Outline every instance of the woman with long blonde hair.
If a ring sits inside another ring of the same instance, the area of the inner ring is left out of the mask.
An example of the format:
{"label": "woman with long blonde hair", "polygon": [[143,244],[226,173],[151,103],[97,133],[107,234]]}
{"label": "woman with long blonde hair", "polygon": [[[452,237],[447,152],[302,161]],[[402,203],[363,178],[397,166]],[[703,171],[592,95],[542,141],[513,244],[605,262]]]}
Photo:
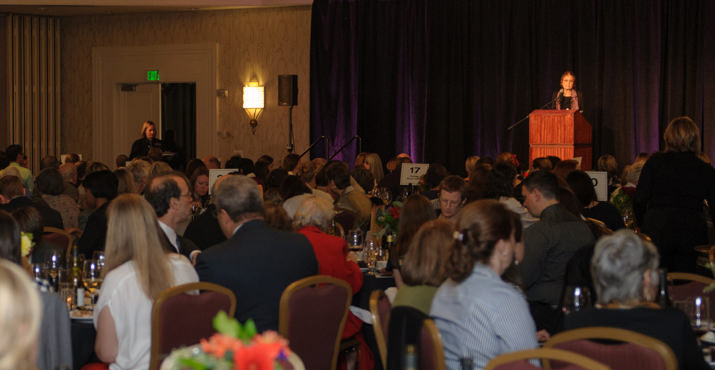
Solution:
{"label": "woman with long blonde hair", "polygon": [[94,312],[94,323],[97,330],[95,350],[100,360],[111,364],[110,369],[148,368],[150,357],[151,331],[151,310],[154,299],[164,290],[173,286],[198,281],[198,277],[190,262],[183,256],[168,252],[155,214],[149,203],[137,194],[123,194],[112,201],[108,208],[108,228],[105,249],[106,264],[103,272],[104,280]]}
{"label": "woman with long blonde hair", "polygon": [[41,307],[41,301],[37,290],[26,271],[14,263],[8,260],[0,259],[0,330],[3,334],[0,338],[0,369],[7,369],[28,370],[37,368],[38,333],[40,328],[42,312]]}

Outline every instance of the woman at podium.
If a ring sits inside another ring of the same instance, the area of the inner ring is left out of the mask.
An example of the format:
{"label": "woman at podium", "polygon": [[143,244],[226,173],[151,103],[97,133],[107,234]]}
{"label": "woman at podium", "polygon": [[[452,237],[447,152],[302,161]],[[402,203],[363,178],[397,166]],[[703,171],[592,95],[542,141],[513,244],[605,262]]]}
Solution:
{"label": "woman at podium", "polygon": [[554,98],[554,105],[556,110],[580,110],[578,92],[574,89],[575,79],[574,73],[568,70],[562,74],[560,83],[562,88],[557,92]]}
{"label": "woman at podium", "polygon": [[142,126],[141,133],[142,137],[136,140],[132,145],[130,155],[130,159],[146,156],[152,147],[156,147],[161,148],[161,141],[155,137],[157,132],[154,122],[150,121],[145,121]]}

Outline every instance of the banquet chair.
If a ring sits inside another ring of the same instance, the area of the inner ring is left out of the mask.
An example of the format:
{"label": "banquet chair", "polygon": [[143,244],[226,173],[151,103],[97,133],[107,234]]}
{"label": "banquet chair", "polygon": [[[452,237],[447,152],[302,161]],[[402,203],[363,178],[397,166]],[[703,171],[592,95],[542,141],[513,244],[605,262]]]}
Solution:
{"label": "banquet chair", "polygon": [[370,296],[369,305],[373,323],[373,329],[379,353],[380,360],[384,369],[387,369],[387,353],[388,333],[390,318],[390,312],[393,306],[383,290],[374,290]]}
{"label": "banquet chair", "polygon": [[335,370],[340,348],[341,337],[346,321],[352,295],[352,291],[348,283],[342,280],[323,275],[319,275],[301,279],[289,285],[282,294],[280,302],[279,317],[279,334],[289,341],[291,349],[301,358],[307,369],[326,370]]}
{"label": "banquet chair", "polygon": [[446,367],[442,342],[441,335],[433,320],[427,319],[423,321],[421,332],[421,351],[419,355],[419,359],[420,369],[425,370],[445,370]]}
{"label": "banquet chair", "polygon": [[[608,365],[613,369],[646,370],[677,370],[677,361],[674,353],[670,347],[661,341],[652,337],[629,330],[607,327],[587,327],[562,332],[555,335],[544,344],[544,348],[556,348],[578,353]],[[619,343],[609,343],[597,342],[592,340],[602,340],[615,341]],[[549,360],[544,360],[544,367],[549,368]]]}
{"label": "banquet chair", "polygon": [[707,286],[713,283],[713,279],[696,274],[672,272],[667,274],[668,280],[674,283],[668,287],[669,291],[669,296],[672,302],[683,300],[698,296],[709,296],[711,302],[715,303],[715,290],[708,293],[703,293],[703,289]]}
{"label": "banquet chair", "polygon": [[576,353],[563,350],[548,348],[542,348],[540,349],[526,350],[503,354],[494,358],[486,365],[485,370],[536,370],[541,368],[530,363],[528,359],[540,359],[557,360],[560,362],[569,364],[558,368],[561,370],[574,370],[578,369],[597,370],[610,370],[609,366],[582,355]]}
{"label": "banquet chair", "polygon": [[233,317],[236,309],[236,298],[232,291],[222,286],[205,282],[200,282],[180,285],[168,289],[160,293],[153,304],[151,319],[152,326],[151,337],[150,370],[157,370],[162,360],[175,348],[197,344],[203,338],[207,338],[215,333],[213,325],[213,319],[219,311],[225,311],[229,317]]}

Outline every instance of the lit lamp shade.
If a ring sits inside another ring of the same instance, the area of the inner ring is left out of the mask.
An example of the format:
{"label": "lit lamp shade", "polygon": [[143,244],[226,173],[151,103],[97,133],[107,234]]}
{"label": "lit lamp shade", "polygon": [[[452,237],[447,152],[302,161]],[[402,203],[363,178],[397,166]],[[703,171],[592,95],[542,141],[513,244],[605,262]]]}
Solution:
{"label": "lit lamp shade", "polygon": [[249,123],[254,133],[257,125],[257,120],[261,114],[264,107],[264,86],[258,86],[257,82],[253,82],[248,85],[243,87],[243,107],[251,121]]}

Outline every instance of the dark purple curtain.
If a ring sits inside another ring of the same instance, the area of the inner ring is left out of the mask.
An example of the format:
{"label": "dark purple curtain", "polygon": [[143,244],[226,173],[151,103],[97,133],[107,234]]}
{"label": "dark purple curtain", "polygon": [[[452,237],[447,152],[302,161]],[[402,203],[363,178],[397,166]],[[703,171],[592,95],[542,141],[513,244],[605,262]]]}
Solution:
{"label": "dark purple curtain", "polygon": [[[464,159],[471,154],[494,156],[504,151],[516,152],[523,164],[528,160],[528,121],[508,132],[505,128],[550,100],[565,69],[574,70],[584,115],[594,127],[594,158],[612,152],[622,164],[630,163],[637,153],[658,151],[665,126],[675,116],[688,115],[701,125],[705,150],[712,158],[715,154],[715,36],[715,2],[707,0],[663,0],[641,1],[602,0],[580,1],[556,0],[531,1],[387,0],[315,0],[313,4],[311,44],[311,138],[326,135],[331,141],[331,154],[355,135],[363,137],[363,151],[377,152],[385,161],[399,152],[408,152],[416,161],[444,163],[452,171],[463,172]],[[352,162],[358,148],[353,143],[335,158]],[[315,153],[324,153],[324,148],[316,148]]]}

